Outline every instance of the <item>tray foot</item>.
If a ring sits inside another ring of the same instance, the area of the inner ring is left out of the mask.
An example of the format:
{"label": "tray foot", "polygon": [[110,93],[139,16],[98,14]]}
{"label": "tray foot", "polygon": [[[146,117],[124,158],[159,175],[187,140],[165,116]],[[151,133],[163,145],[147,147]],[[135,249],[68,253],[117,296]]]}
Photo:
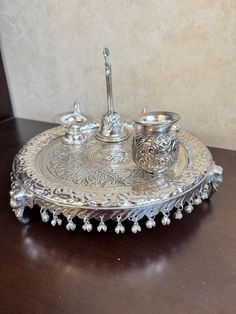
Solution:
{"label": "tray foot", "polygon": [[219,186],[223,181],[223,168],[214,164],[212,168],[212,170],[210,174],[211,178],[211,185],[209,189],[209,196],[208,198],[210,199],[214,193],[218,191]]}
{"label": "tray foot", "polygon": [[16,217],[21,223],[26,224],[30,221],[29,217],[25,217],[24,214],[25,207],[28,206],[31,208],[33,207],[33,198],[31,194],[26,192],[18,183],[13,181],[12,184],[12,188],[10,192],[10,205]]}

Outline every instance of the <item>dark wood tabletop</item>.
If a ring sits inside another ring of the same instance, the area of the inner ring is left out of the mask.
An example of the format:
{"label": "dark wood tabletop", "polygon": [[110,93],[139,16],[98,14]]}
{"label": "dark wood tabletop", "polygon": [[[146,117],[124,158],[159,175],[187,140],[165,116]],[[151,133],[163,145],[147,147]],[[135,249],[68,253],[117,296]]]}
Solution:
{"label": "dark wood tabletop", "polygon": [[81,230],[70,232],[66,230],[65,225],[53,228],[50,224],[41,222],[38,208],[34,208],[29,213],[32,217],[31,223],[25,226],[18,222],[9,205],[10,175],[12,161],[19,148],[30,138],[51,126],[50,124],[22,119],[13,119],[0,123],[0,197],[1,201],[0,216],[0,313],[92,313],[112,314],[117,313],[145,314],[154,313],[194,313],[230,314],[236,313],[236,152],[224,149],[210,148],[216,163],[224,167],[224,181],[219,190],[210,201],[205,201],[190,214],[186,214],[180,222],[173,219],[170,226],[162,226],[157,218],[157,227],[151,230],[144,228],[138,235],[127,231],[124,235],[116,235],[110,227],[107,233],[100,234],[96,232],[87,233]]}

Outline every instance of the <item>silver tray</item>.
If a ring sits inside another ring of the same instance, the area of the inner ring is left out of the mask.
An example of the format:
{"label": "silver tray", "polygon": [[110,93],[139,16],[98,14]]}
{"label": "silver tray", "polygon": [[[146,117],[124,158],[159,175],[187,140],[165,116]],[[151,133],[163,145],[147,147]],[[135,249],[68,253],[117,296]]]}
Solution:
{"label": "silver tray", "polygon": [[183,216],[183,211],[190,213],[193,209],[193,205],[197,205],[211,196],[212,192],[216,191],[220,182],[222,182],[222,168],[215,165],[208,149],[198,140],[188,133],[183,131],[180,132],[180,148],[178,161],[175,167],[168,175],[158,177],[147,173],[137,167],[133,161],[131,148],[132,130],[130,126],[131,134],[127,140],[117,143],[107,143],[96,140],[95,131],[91,130],[87,131],[88,141],[80,145],[65,145],[62,140],[66,130],[61,126],[46,131],[31,139],[20,151],[16,156],[13,163],[11,199],[11,205],[16,216],[22,223],[28,223],[29,219],[23,215],[26,206],[32,207],[36,204],[40,206],[41,217],[44,222],[50,221],[53,226],[62,224],[62,216],[66,217],[67,221],[66,228],[70,230],[75,230],[77,217],[83,220],[82,230],[89,231],[96,227],[98,231],[107,231],[106,220],[111,219],[117,222],[115,229],[116,233],[124,233],[126,224],[122,222],[128,219],[134,222],[131,229],[134,233],[141,231],[139,220],[146,216],[146,225],[148,229],[156,226],[155,218],[160,212],[162,225],[170,225],[170,213],[174,208],[174,217],[180,220]]}

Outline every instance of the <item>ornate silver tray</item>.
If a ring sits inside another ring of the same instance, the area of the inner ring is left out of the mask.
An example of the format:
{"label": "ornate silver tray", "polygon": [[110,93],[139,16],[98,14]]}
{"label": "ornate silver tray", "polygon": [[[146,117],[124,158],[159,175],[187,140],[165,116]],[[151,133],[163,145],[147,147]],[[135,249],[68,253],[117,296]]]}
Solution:
{"label": "ornate silver tray", "polygon": [[[60,120],[62,126],[51,129],[40,134],[28,142],[17,155],[13,161],[11,200],[10,204],[17,218],[23,223],[27,223],[29,219],[23,215],[26,206],[32,207],[36,204],[40,206],[41,217],[44,222],[51,220],[52,226],[61,225],[63,215],[67,220],[66,229],[75,231],[77,218],[83,220],[82,230],[91,231],[94,224],[99,232],[107,230],[106,220],[110,219],[117,222],[115,233],[124,233],[125,229],[124,221],[128,219],[133,222],[131,230],[135,233],[142,231],[138,221],[146,216],[146,225],[148,229],[156,226],[155,217],[160,213],[162,217],[160,222],[164,225],[170,225],[170,212],[175,208],[174,217],[180,220],[183,216],[183,210],[188,213],[192,212],[193,205],[197,205],[211,196],[212,192],[216,191],[222,179],[222,168],[215,165],[209,151],[200,141],[183,131],[179,132],[176,124],[171,132],[169,125],[171,116],[175,117],[179,116],[173,113],[161,112],[145,116],[144,135],[141,134],[141,141],[148,139],[148,151],[140,150],[142,157],[138,162],[139,168],[134,162],[134,149],[132,152],[132,140],[135,131],[133,123],[123,123],[119,114],[114,111],[112,92],[111,65],[109,61],[109,50],[105,47],[104,52],[108,111],[103,115],[101,123],[92,122],[80,112],[79,104],[75,103],[74,112],[64,115]],[[141,160],[146,162],[150,170],[150,156],[156,158],[160,155],[159,163],[160,171],[163,164],[172,158],[172,153],[175,161],[172,167],[167,168],[168,172],[161,174],[151,174],[143,170]],[[148,128],[147,121],[156,117],[161,120],[154,125],[152,121]],[[156,141],[160,141],[156,149]],[[152,136],[148,135],[151,130]]]}
{"label": "ornate silver tray", "polygon": [[[64,145],[63,138],[65,131],[63,127],[59,126],[46,131],[33,138],[24,146],[14,159],[12,177],[11,205],[18,219],[24,223],[28,223],[28,218],[24,217],[24,209],[27,205],[32,208],[34,204],[39,205],[43,222],[51,220],[52,225],[61,225],[62,221],[61,216],[65,216],[67,220],[66,229],[75,231],[76,225],[75,216],[83,220],[83,230],[90,231],[96,226],[98,231],[107,231],[106,220],[111,219],[117,222],[116,233],[122,233],[126,230],[123,221],[127,219],[133,221],[132,232],[136,233],[141,230],[138,220],[147,217],[146,227],[151,228],[156,225],[155,216],[160,213],[162,217],[161,222],[165,225],[170,224],[170,212],[175,209],[174,218],[182,219],[184,209],[189,214],[193,209],[193,205],[197,205],[210,196],[211,192],[216,190],[222,179],[222,168],[215,165],[209,151],[201,142],[184,131],[180,131],[180,144],[179,157],[175,167],[168,175],[158,177],[148,173],[137,167],[132,158],[131,141],[132,135],[127,140],[117,143],[110,143],[102,142],[96,139],[94,130],[87,131],[88,140],[82,145]],[[132,133],[132,127],[128,126]]]}

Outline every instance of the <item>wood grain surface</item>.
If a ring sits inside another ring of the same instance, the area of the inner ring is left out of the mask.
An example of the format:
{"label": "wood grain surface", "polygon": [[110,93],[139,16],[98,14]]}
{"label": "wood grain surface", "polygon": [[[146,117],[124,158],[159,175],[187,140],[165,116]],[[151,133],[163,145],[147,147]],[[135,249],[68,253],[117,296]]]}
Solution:
{"label": "wood grain surface", "polygon": [[170,226],[162,226],[158,217],[156,229],[149,230],[144,227],[140,235],[127,232],[123,235],[115,235],[112,222],[107,233],[99,234],[94,231],[89,234],[77,229],[73,232],[68,232],[64,226],[54,228],[48,223],[43,223],[40,218],[38,208],[35,208],[28,213],[33,217],[31,224],[24,226],[17,221],[9,206],[10,172],[13,158],[19,148],[29,139],[52,125],[29,120],[15,119],[0,124],[0,196],[1,200],[0,219],[0,313],[7,313],[101,313],[105,314],[128,313],[144,314],[155,313],[194,313],[230,314],[236,313],[236,151],[213,148],[210,149],[217,164],[224,166],[224,182],[211,201],[207,201],[196,207],[192,214],[186,214],[181,222],[173,219]]}

